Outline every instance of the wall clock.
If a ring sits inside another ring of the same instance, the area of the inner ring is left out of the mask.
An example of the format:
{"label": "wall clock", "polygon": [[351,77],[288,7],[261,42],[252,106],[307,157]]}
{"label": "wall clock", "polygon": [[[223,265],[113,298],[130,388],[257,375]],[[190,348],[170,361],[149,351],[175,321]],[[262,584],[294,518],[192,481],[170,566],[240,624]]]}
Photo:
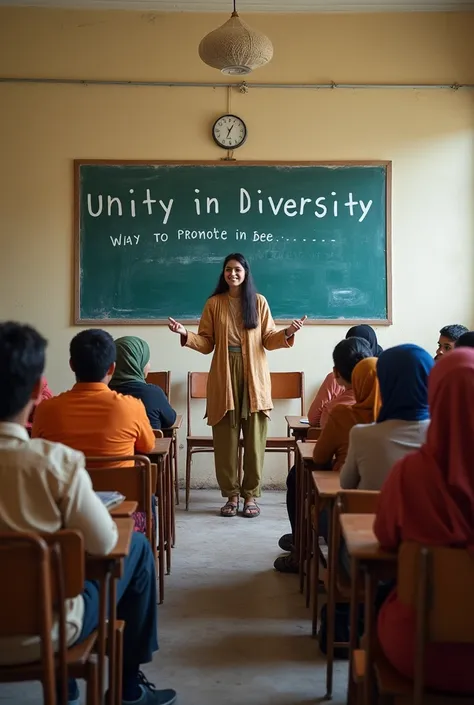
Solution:
{"label": "wall clock", "polygon": [[227,150],[233,150],[243,145],[247,137],[247,129],[243,120],[237,116],[230,114],[226,114],[217,119],[213,126],[212,131],[213,138],[217,145]]}

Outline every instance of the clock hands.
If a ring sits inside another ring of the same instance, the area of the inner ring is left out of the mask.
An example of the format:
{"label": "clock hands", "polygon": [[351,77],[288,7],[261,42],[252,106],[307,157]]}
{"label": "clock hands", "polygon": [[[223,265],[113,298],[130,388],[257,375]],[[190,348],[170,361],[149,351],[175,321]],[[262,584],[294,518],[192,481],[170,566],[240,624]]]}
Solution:
{"label": "clock hands", "polygon": [[230,136],[230,133],[232,130],[234,126],[234,124],[232,124],[230,128],[228,130],[227,138],[231,137]]}

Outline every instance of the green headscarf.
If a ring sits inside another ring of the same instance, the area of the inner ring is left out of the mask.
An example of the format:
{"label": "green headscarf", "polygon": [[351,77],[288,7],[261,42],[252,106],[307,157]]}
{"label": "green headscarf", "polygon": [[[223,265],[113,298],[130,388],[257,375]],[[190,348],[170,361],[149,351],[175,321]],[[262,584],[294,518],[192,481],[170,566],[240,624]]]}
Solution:
{"label": "green headscarf", "polygon": [[117,354],[116,361],[116,368],[111,382],[111,386],[120,384],[131,381],[145,381],[144,370],[150,359],[150,350],[146,341],[134,336],[125,336],[115,340]]}

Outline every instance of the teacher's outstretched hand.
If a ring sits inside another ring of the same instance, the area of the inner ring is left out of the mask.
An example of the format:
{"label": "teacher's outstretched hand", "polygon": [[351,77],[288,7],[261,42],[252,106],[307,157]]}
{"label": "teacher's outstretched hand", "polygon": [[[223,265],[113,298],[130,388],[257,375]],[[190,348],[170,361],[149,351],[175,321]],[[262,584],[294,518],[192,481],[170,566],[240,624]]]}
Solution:
{"label": "teacher's outstretched hand", "polygon": [[304,315],[301,319],[297,319],[293,320],[291,324],[285,331],[286,337],[289,338],[293,335],[297,333],[303,326],[308,316]]}
{"label": "teacher's outstretched hand", "polygon": [[186,329],[182,324],[170,317],[168,318],[169,322],[168,327],[172,332],[186,337],[187,333]]}

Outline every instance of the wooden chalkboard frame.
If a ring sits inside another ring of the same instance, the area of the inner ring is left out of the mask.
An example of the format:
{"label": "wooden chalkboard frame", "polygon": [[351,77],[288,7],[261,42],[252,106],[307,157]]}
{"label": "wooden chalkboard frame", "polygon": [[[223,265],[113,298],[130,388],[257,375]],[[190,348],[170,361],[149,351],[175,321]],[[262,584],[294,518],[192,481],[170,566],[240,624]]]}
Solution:
{"label": "wooden chalkboard frame", "polygon": [[[123,160],[93,159],[87,160],[75,159],[74,165],[74,279],[73,324],[78,325],[105,325],[109,326],[156,325],[168,325],[168,319],[86,319],[81,317],[80,308],[80,167],[85,165],[136,166],[158,165],[219,166],[223,168],[230,166],[280,166],[284,167],[299,166],[339,166],[358,167],[377,166],[386,168],[386,263],[387,283],[386,287],[387,319],[308,319],[305,325],[330,325],[349,326],[359,324],[367,324],[381,326],[389,326],[393,324],[392,311],[392,162],[383,160],[352,160],[300,161],[274,161],[188,160]],[[196,319],[179,319],[185,325],[197,325],[200,320]],[[276,319],[275,322],[280,325],[288,325],[292,320]]]}

